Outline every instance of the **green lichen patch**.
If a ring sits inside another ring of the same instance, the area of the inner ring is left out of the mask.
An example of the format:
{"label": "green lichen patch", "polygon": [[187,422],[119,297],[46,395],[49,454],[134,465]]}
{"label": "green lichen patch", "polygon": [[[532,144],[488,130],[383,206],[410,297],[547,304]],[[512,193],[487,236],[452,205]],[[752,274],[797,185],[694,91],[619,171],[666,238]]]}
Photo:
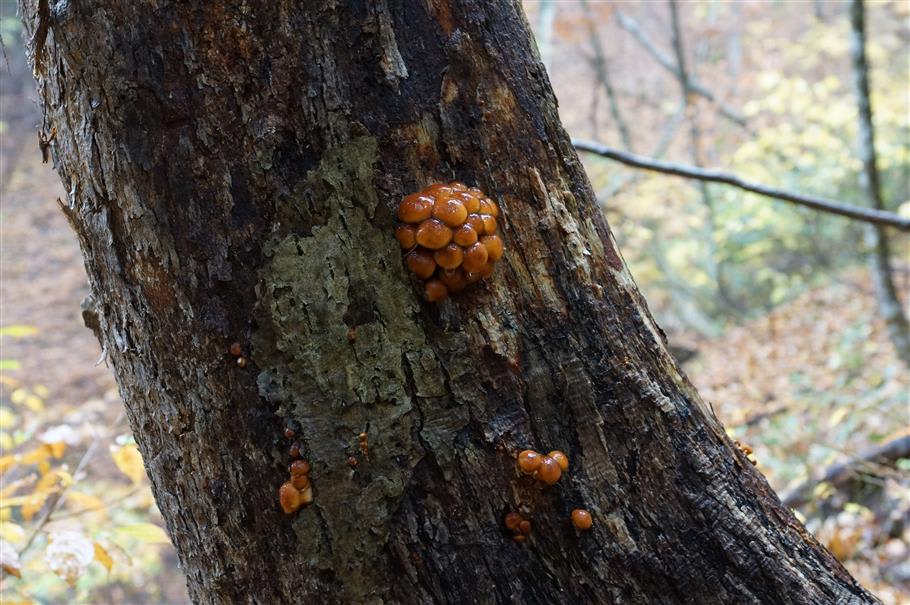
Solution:
{"label": "green lichen patch", "polygon": [[[335,570],[352,602],[362,602],[381,591],[374,567],[388,536],[388,523],[416,465],[426,452],[420,433],[425,411],[432,419],[434,444],[445,438],[447,430],[437,435],[436,401],[447,401],[446,377],[416,320],[417,302],[401,266],[400,251],[392,234],[370,222],[379,202],[372,184],[377,151],[375,141],[364,137],[328,153],[301,190],[299,202],[303,197],[326,222],[318,225],[282,225],[282,232],[266,244],[267,260],[259,275],[259,326],[253,338],[253,356],[262,371],[258,378],[261,394],[276,405],[279,414],[298,423],[306,457],[311,461],[315,503],[297,515],[294,525],[299,540],[301,561],[316,568]],[[363,456],[357,443],[360,431],[369,432],[369,457]],[[352,453],[361,459],[354,471],[346,462]],[[444,418],[457,416],[445,410]]]}

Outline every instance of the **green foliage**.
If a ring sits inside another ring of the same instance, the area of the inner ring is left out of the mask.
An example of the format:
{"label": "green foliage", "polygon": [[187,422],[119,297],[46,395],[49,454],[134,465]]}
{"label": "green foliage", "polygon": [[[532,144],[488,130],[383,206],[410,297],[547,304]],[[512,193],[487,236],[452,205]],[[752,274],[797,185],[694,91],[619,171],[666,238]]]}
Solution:
{"label": "green foliage", "polygon": [[[860,224],[715,184],[707,186],[714,212],[711,220],[697,183],[651,173],[635,173],[633,184],[607,201],[608,217],[617,214],[624,219],[616,233],[626,260],[664,324],[680,324],[709,334],[732,319],[755,317],[823,282],[844,268],[864,262],[866,252]],[[868,203],[858,185],[857,106],[852,87],[846,20],[817,21],[796,39],[774,35],[774,19],[750,20],[744,36],[757,60],[745,80],[750,100],[742,107],[751,127],[747,136],[734,129],[733,136],[712,141],[712,163],[746,178],[793,191],[802,191],[862,206]],[[907,92],[910,87],[906,41],[892,33],[875,31],[870,37],[868,53],[872,67],[873,103],[878,159],[885,202],[891,210],[910,211],[910,133]],[[587,153],[583,156],[597,188],[613,181],[616,172],[627,170]],[[702,99],[695,99],[703,124],[716,110]],[[907,237],[895,236],[895,254],[907,256]],[[693,306],[702,320],[695,321],[679,309]],[[665,114],[673,113],[672,103],[666,103]],[[720,297],[719,279],[727,296]],[[677,154],[686,159],[684,145]]]}

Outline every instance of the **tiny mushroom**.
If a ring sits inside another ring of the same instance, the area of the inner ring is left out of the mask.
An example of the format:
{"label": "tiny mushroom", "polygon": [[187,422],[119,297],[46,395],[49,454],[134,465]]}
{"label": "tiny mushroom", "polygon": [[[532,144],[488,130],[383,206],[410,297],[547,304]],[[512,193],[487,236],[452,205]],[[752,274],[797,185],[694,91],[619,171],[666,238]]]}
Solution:
{"label": "tiny mushroom", "polygon": [[569,461],[567,456],[563,452],[556,450],[549,452],[548,456],[557,462],[562,472],[568,471],[569,465]]}
{"label": "tiny mushroom", "polygon": [[539,479],[548,485],[552,485],[558,482],[561,476],[561,469],[559,463],[549,456],[546,456],[541,459],[537,474],[538,479]]}
{"label": "tiny mushroom", "polygon": [[533,474],[540,468],[542,457],[539,453],[533,450],[523,450],[518,456],[518,465],[521,471],[526,474]]}
{"label": "tiny mushroom", "polygon": [[301,504],[301,495],[297,488],[290,482],[285,482],[279,489],[279,502],[282,509],[286,514],[291,514],[300,508]]}
{"label": "tiny mushroom", "polygon": [[571,513],[571,519],[574,526],[578,529],[584,531],[590,529],[594,523],[591,515],[587,510],[579,509],[574,509]]}

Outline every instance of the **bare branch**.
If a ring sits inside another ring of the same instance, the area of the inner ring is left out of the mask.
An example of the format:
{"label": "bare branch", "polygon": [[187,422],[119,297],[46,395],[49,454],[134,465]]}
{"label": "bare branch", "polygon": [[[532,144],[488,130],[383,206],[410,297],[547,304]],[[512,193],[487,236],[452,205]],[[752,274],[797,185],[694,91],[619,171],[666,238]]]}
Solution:
{"label": "bare branch", "polygon": [[[666,152],[685,116],[686,104],[681,103],[674,115],[667,121],[660,138],[654,149],[650,155],[653,159],[661,159]],[[628,187],[638,182],[640,179],[636,172],[631,175],[620,175],[612,180],[605,189],[597,193],[598,200],[608,200]]]}
{"label": "bare branch", "polygon": [[869,465],[889,466],[894,464],[896,460],[910,456],[910,435],[904,435],[862,452],[847,462],[836,464],[828,468],[818,477],[808,480],[786,493],[781,495],[782,502],[787,506],[793,508],[801,505],[808,501],[817,485],[824,482],[839,487],[845,484],[865,467]]}
{"label": "bare branch", "polygon": [[[635,20],[616,10],[615,12],[620,26],[631,34],[658,63],[677,78],[681,78],[677,65],[651,41],[641,29]],[[719,113],[739,126],[748,129],[748,124],[746,118],[719,101],[715,95],[696,78],[690,77],[687,87],[690,92],[698,95],[717,105]]]}
{"label": "bare branch", "polygon": [[888,211],[859,207],[820,197],[787,191],[748,181],[733,174],[717,170],[694,167],[671,162],[657,160],[626,152],[591,141],[573,139],[572,142],[577,150],[588,152],[634,167],[677,176],[729,185],[753,193],[810,208],[817,211],[833,214],[860,221],[894,227],[902,231],[910,232],[910,220]]}

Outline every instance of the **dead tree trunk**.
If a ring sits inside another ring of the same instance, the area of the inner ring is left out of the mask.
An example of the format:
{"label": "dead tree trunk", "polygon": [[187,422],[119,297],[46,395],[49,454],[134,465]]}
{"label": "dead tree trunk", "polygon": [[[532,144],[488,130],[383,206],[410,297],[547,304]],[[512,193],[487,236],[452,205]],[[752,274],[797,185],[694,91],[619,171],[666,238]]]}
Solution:
{"label": "dead tree trunk", "polygon": [[[155,494],[197,603],[805,603],[874,601],[781,505],[760,474],[734,448],[671,357],[618,252],[556,111],[556,103],[517,2],[476,0],[222,3],[88,1],[47,5],[45,0],[22,0],[48,130],[57,128],[52,153],[70,197],[63,205],[80,239],[103,336]],[[436,305],[423,302],[404,270],[392,231],[399,197],[430,182],[454,178],[477,184],[502,201],[507,254],[490,283]],[[279,511],[276,490],[288,474],[284,423],[294,423],[311,466],[316,503],[290,517]],[[569,476],[546,490],[515,474],[514,454],[524,447],[564,449],[572,459]],[[529,542],[517,545],[501,530],[504,512],[527,509],[535,526]],[[567,519],[575,506],[593,511],[594,530],[579,536]],[[227,351],[232,341],[240,342],[250,363],[241,369]],[[359,455],[358,432],[369,434],[369,458]]]}

